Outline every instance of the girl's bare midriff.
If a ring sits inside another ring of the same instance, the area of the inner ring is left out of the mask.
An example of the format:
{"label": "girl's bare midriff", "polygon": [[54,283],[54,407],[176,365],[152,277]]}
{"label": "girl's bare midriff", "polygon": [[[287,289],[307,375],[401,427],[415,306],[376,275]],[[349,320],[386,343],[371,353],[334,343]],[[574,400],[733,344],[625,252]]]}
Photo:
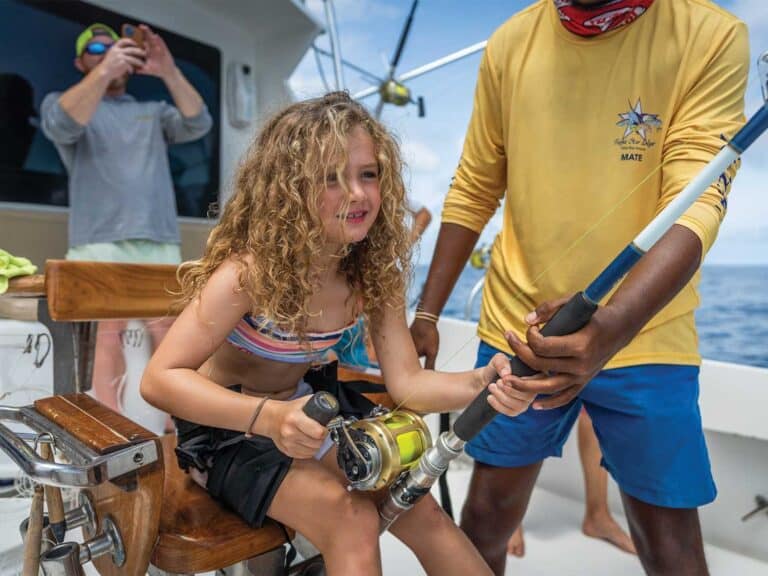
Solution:
{"label": "girl's bare midriff", "polygon": [[[260,396],[267,395],[276,400],[287,400],[293,395],[299,382],[313,364],[307,362],[295,364],[270,360],[241,350],[225,341],[197,372],[222,386],[227,387],[239,384],[244,394]],[[336,275],[330,280],[326,281],[326,289],[313,296],[311,304],[312,310],[317,310],[315,320],[309,327],[309,332],[331,332],[343,326],[348,326],[359,313],[358,307],[351,298],[351,293],[342,275]],[[329,292],[346,295],[344,299],[327,297]]]}
{"label": "girl's bare midriff", "polygon": [[272,399],[283,400],[290,398],[295,391],[298,383],[310,367],[310,363],[292,364],[265,359],[240,350],[225,341],[218,349],[200,368],[197,372],[222,386],[227,387],[239,384],[244,394],[261,396],[269,394]]}

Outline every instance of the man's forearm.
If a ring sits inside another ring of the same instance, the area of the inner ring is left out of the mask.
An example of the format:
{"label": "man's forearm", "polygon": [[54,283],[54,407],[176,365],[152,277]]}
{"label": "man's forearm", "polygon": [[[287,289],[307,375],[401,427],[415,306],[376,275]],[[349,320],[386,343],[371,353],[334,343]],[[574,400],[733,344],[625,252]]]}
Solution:
{"label": "man's forearm", "polygon": [[620,330],[621,347],[629,343],[634,336],[665,306],[669,303],[690,280],[700,265],[702,256],[702,245],[699,237],[686,227],[676,224],[659,240],[631,271],[607,304],[596,314],[598,321],[607,314],[610,320],[618,322],[622,329]]}
{"label": "man's forearm", "polygon": [[176,107],[182,115],[186,118],[197,116],[203,109],[203,102],[202,98],[196,90],[188,81],[178,67],[174,67],[174,71],[163,79],[174,101]]}
{"label": "man's forearm", "polygon": [[424,311],[439,315],[452,291],[457,280],[479,237],[478,233],[457,224],[445,223],[441,226],[434,254],[432,259],[428,276],[421,297],[421,305]]}
{"label": "man's forearm", "polygon": [[63,93],[59,98],[59,103],[61,107],[70,117],[83,126],[88,124],[102,99],[111,80],[97,68],[87,75],[79,82]]}

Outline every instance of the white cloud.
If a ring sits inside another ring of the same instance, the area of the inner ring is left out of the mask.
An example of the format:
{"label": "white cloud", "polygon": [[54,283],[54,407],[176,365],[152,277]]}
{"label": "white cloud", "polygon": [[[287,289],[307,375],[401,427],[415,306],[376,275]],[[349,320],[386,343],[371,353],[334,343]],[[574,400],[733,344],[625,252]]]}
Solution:
{"label": "white cloud", "polygon": [[735,180],[729,196],[728,212],[720,230],[718,238],[707,258],[708,262],[714,264],[768,264],[768,199],[765,192],[768,181],[768,147],[763,143],[763,150],[747,150],[741,168]]}
{"label": "white cloud", "polygon": [[742,229],[735,231],[729,228],[727,219],[721,228],[720,237],[706,257],[705,264],[732,265],[766,265],[766,260],[765,250],[768,245],[768,231],[764,228]]}
{"label": "white cloud", "polygon": [[768,26],[768,11],[766,8],[765,0],[735,0],[727,9],[734,14],[751,26]]}
{"label": "white cloud", "polygon": [[[405,18],[406,8],[385,3],[379,0],[335,0],[334,4],[341,57],[379,77],[386,75],[389,56],[387,52],[395,46],[377,46],[377,34],[384,26],[395,25]],[[319,74],[317,62],[313,53],[309,50],[291,78],[291,86],[297,96],[304,97],[317,95],[326,91]],[[344,87],[354,93],[370,85],[370,80],[365,76],[345,66],[342,71]],[[329,56],[319,54],[318,56],[330,89],[335,88],[335,80],[333,62]],[[308,9],[321,23],[325,24],[324,0],[307,0],[306,5]],[[316,40],[316,46],[327,52],[331,52],[330,35],[324,32]],[[294,78],[304,74],[308,78]],[[371,27],[372,21],[378,24]]]}
{"label": "white cloud", "polygon": [[765,0],[737,0],[727,8],[747,24],[750,38],[751,59],[750,78],[748,87],[747,100],[748,111],[755,109],[761,101],[762,95],[757,77],[755,64],[759,55],[768,48],[765,43],[765,39],[768,35],[768,11]]}
{"label": "white cloud", "polygon": [[[418,206],[424,205],[432,212],[434,219],[423,239],[419,261],[425,263],[429,262],[439,226],[439,217],[451,177],[462,148],[466,123],[471,107],[477,63],[456,64],[449,75],[452,87],[450,94],[443,93],[445,72],[412,83],[412,89],[427,97],[427,120],[416,120],[414,107],[399,109],[387,107],[383,120],[400,135],[404,155],[410,170],[406,177],[410,194]],[[729,199],[729,211],[717,242],[708,257],[708,263],[768,263],[768,135],[764,135],[746,154]],[[389,4],[384,0],[335,0],[344,57],[376,73],[382,73],[383,67],[378,51],[393,50],[399,28],[407,13],[408,3]],[[736,0],[732,2],[717,0],[720,4],[748,24],[752,52],[746,109],[749,116],[761,103],[761,93],[756,78],[755,62],[759,51],[765,49],[764,39],[768,37],[768,2],[764,0]],[[310,52],[291,79],[291,86],[299,97],[315,96],[324,91],[314,60]],[[490,242],[501,227],[501,209],[484,230],[481,241]],[[365,85],[353,71],[345,70],[346,82],[353,92]],[[323,0],[307,0],[307,5],[324,21]],[[328,81],[333,83],[333,72],[330,60],[324,59]],[[326,37],[319,40],[318,45],[328,47]],[[387,28],[387,36],[383,39],[382,28]],[[366,104],[374,105],[376,99],[369,99]]]}
{"label": "white cloud", "polygon": [[[710,263],[728,264],[768,263],[768,196],[765,191],[768,186],[768,135],[764,134],[744,155],[741,167],[730,192],[728,213],[720,231],[719,237],[707,258]],[[746,97],[746,114],[750,117],[762,104],[762,93],[758,83],[755,63],[759,54],[767,48],[764,42],[768,34],[768,11],[765,0],[736,0],[732,3],[723,3],[724,7],[745,22],[749,30],[751,49],[750,75]]]}
{"label": "white cloud", "polygon": [[415,208],[425,207],[435,216],[440,214],[444,200],[448,190],[450,180],[450,176],[433,173],[406,174],[406,183],[411,203]]}
{"label": "white cloud", "polygon": [[[320,76],[314,68],[310,68],[310,65],[302,63],[289,79],[289,86],[294,93],[297,99],[303,99],[324,94],[326,90]],[[334,82],[331,76],[327,81]]]}
{"label": "white cloud", "polygon": [[411,139],[402,142],[401,148],[403,158],[412,172],[431,172],[438,169],[441,163],[439,155],[425,142]]}
{"label": "white cloud", "polygon": [[[358,22],[362,21],[369,22],[379,19],[391,19],[402,17],[403,9],[399,8],[387,3],[374,0],[334,0],[333,4],[338,24],[352,22]],[[306,5],[309,10],[323,21],[325,13],[324,0],[307,0]]]}
{"label": "white cloud", "polygon": [[457,140],[456,138],[455,144],[456,158],[460,158],[463,151],[464,144],[465,140],[465,136],[463,133]]}
{"label": "white cloud", "polygon": [[[417,264],[427,265],[431,260],[440,226],[440,219],[444,201],[448,191],[452,175],[452,171],[423,172],[414,174],[408,183],[409,194],[414,208],[426,207],[432,214],[432,222],[425,232],[419,244],[419,249],[415,255]],[[488,223],[484,229],[479,239],[479,244],[491,244],[502,227],[503,204]]]}

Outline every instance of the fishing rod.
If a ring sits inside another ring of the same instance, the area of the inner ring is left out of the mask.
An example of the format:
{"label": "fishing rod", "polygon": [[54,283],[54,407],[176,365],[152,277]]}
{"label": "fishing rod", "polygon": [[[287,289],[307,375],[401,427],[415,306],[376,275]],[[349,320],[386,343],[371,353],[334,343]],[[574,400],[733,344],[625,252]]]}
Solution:
{"label": "fishing rod", "polygon": [[[346,418],[338,415],[340,405],[329,392],[319,392],[311,397],[304,409],[308,415],[329,428],[332,438],[338,447],[337,456],[339,466],[349,482],[349,489],[376,490],[389,486],[388,494],[379,505],[380,527],[382,533],[404,512],[410,509],[446,471],[451,461],[461,454],[466,443],[476,436],[497,414],[488,402],[489,392],[487,386],[469,405],[455,423],[453,429],[441,433],[433,446],[428,428],[420,416],[408,410],[389,411],[379,406],[365,419]],[[584,327],[598,308],[598,304],[684,213],[704,191],[768,129],[768,51],[758,60],[758,72],[764,96],[764,104],[738,132],[661,213],[642,230],[585,289],[572,297],[541,330],[543,336],[559,336],[573,333]],[[537,372],[516,357],[510,359],[512,373],[518,376],[530,376]]]}
{"label": "fishing rod", "polygon": [[335,10],[332,0],[324,0],[324,6],[326,21],[328,25],[328,31],[330,39],[331,49],[334,67],[335,86],[336,90],[343,90],[345,86],[342,63],[341,49],[337,30]]}
{"label": "fishing rod", "polygon": [[[378,89],[380,96],[379,101],[375,109],[374,115],[376,119],[380,119],[384,104],[391,103],[402,106],[412,101],[409,89],[394,79],[396,69],[399,63],[412,25],[415,12],[418,5],[418,0],[413,0],[410,10],[398,41],[398,43],[388,69],[386,80],[382,82]],[[423,99],[418,99],[419,117],[424,117],[424,108]]]}
{"label": "fishing rod", "polygon": [[[768,129],[768,51],[758,59],[758,69],[764,100],[763,105],[667,207],[646,226],[583,291],[576,294],[561,308],[541,330],[542,336],[559,336],[573,333],[584,327],[598,308],[598,304],[683,214],[721,175],[734,162]],[[461,454],[466,443],[476,436],[497,414],[488,401],[489,391],[487,386],[472,402],[455,422],[453,430],[441,434],[434,445],[424,452],[417,465],[403,474],[391,485],[388,495],[379,505],[380,527],[382,532],[388,529],[400,514],[410,509],[448,468],[449,463]],[[533,375],[536,371],[514,356],[510,361],[512,374],[522,377]]]}

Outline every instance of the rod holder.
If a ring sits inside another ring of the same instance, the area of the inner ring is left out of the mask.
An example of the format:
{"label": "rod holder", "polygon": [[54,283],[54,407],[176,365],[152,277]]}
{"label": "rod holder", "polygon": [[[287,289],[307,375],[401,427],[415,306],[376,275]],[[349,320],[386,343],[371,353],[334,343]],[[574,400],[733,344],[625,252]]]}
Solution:
{"label": "rod holder", "polygon": [[[79,506],[70,510],[65,513],[65,529],[68,531],[83,526],[87,532],[94,533],[97,527],[95,513],[91,498],[87,492],[81,491],[78,496]],[[56,544],[62,543],[55,536],[50,525],[50,521],[47,514],[44,514],[43,527],[42,548],[42,552],[46,551]],[[29,518],[25,518],[19,525],[19,530],[22,540],[26,540],[26,535],[29,523]]]}
{"label": "rod holder", "polygon": [[65,542],[50,549],[41,555],[41,565],[46,576],[85,576],[80,557],[81,547],[78,543],[72,542]]}
{"label": "rod holder", "polygon": [[[45,514],[43,518],[43,523],[41,543],[41,554],[45,552],[58,543],[55,536],[52,531],[48,517]],[[23,542],[25,542],[29,524],[29,517],[27,517],[19,524],[19,531]]]}
{"label": "rod holder", "polygon": [[95,511],[90,494],[82,489],[78,495],[78,506],[65,512],[65,522],[66,530],[70,530],[79,527],[83,527],[86,533],[95,533],[97,526],[97,520]]}
{"label": "rod holder", "polygon": [[113,562],[118,567],[123,565],[126,559],[124,546],[118,529],[110,517],[106,517],[102,522],[103,530],[101,534],[82,544],[74,542],[66,542],[53,547],[41,555],[41,563],[46,576],[84,576],[83,564],[103,555],[110,554]]}

